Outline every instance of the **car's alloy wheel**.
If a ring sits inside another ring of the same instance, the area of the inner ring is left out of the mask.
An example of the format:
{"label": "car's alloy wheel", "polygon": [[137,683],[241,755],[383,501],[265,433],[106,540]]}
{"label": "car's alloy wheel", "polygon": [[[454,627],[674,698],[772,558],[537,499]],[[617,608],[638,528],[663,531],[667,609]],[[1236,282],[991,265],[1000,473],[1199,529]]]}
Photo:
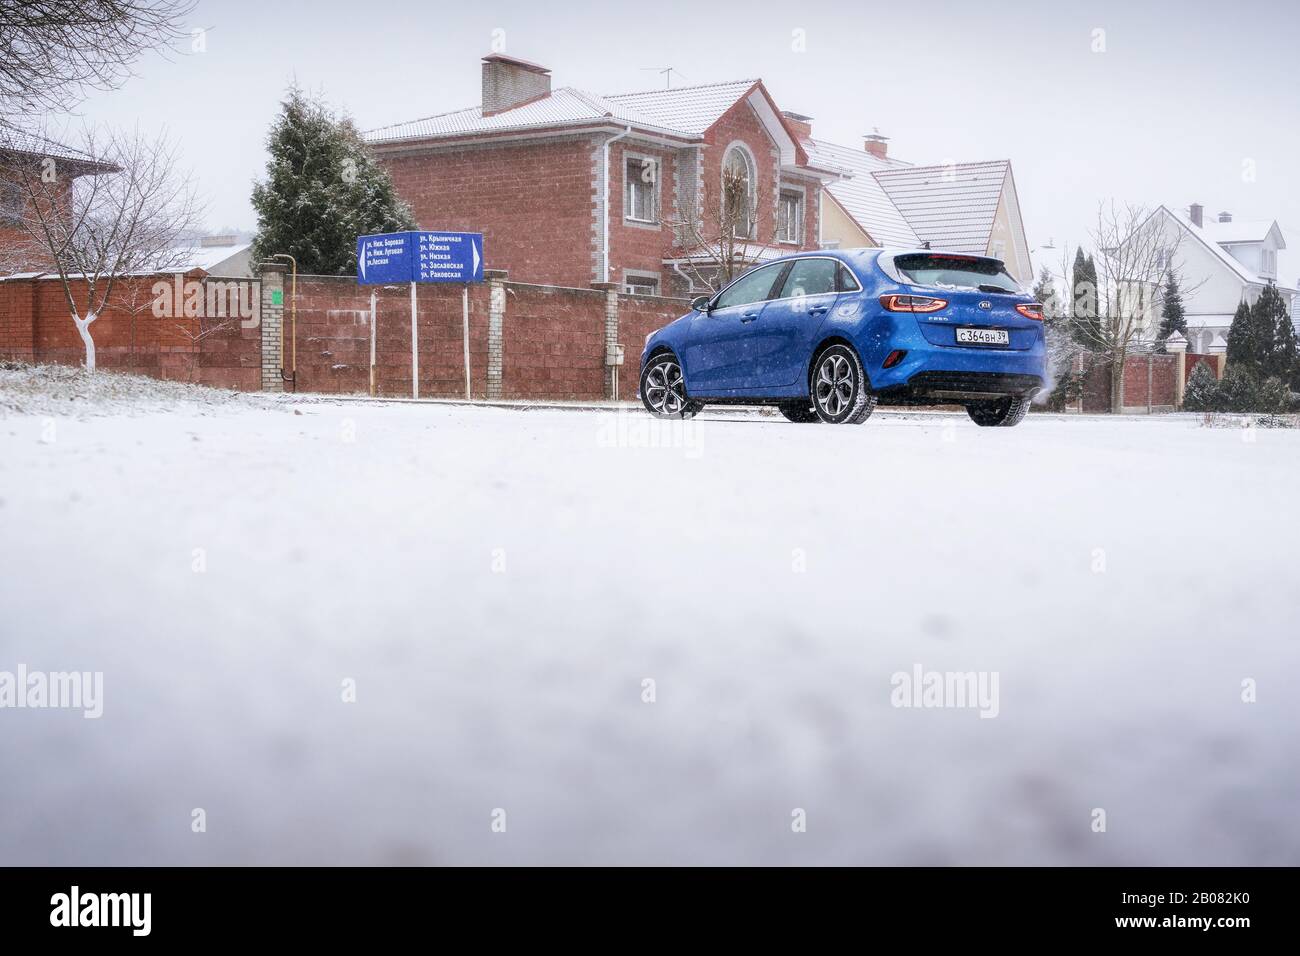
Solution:
{"label": "car's alloy wheel", "polygon": [[663,418],[690,418],[697,414],[703,406],[699,403],[691,401],[686,395],[684,379],[681,368],[674,356],[666,354],[651,359],[642,375],[640,390],[644,406],[652,415]]}
{"label": "car's alloy wheel", "polygon": [[988,427],[1012,427],[1022,421],[1028,410],[1031,399],[1026,396],[1008,396],[1002,399],[971,404],[967,406],[968,414],[977,425]]}
{"label": "car's alloy wheel", "polygon": [[871,392],[859,359],[854,351],[843,345],[832,345],[820,354],[814,364],[810,388],[815,412],[820,421],[835,424],[847,423],[856,424],[865,421],[875,407],[876,397]]}

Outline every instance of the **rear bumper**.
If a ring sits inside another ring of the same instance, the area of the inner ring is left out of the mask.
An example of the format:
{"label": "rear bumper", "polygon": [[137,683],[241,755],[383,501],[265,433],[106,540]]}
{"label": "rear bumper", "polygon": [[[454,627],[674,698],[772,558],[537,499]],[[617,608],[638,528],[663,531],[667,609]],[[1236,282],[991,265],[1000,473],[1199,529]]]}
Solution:
{"label": "rear bumper", "polygon": [[928,402],[943,401],[975,401],[1008,396],[1031,396],[1045,387],[1042,375],[1019,373],[969,371],[932,371],[921,371],[902,383],[878,390],[880,397],[885,400]]}
{"label": "rear bumper", "polygon": [[[928,404],[984,400],[1008,395],[1027,396],[1041,390],[1046,382],[1045,350],[1041,332],[1037,333],[1030,347],[1021,349],[939,346],[929,343],[919,334],[892,335],[879,344],[868,362],[867,372],[874,389],[884,402]],[[895,368],[883,369],[884,358],[891,349],[905,349],[908,353]]]}

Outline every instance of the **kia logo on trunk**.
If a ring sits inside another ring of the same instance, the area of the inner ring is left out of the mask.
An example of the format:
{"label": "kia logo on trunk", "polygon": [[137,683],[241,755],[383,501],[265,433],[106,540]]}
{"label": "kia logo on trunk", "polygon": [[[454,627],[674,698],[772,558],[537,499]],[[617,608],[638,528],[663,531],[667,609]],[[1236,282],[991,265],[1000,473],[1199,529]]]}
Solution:
{"label": "kia logo on trunk", "polygon": [[983,310],[989,310],[991,307],[991,302],[988,300],[983,300],[978,303],[978,307]]}

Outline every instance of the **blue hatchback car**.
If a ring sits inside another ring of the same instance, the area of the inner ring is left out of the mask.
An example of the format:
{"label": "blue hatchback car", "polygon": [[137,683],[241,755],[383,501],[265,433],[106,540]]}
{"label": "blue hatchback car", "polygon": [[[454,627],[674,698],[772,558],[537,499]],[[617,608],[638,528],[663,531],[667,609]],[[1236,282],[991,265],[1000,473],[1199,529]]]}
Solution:
{"label": "blue hatchback car", "polygon": [[642,357],[639,393],[646,408],[657,417],[689,418],[707,404],[760,404],[776,406],[793,422],[862,423],[878,403],[918,405],[961,404],[979,426],[1013,426],[1023,419],[1033,395],[1045,385],[1045,348],[1041,307],[994,258],[936,251],[865,248],[793,254],[750,270],[716,294],[694,300],[692,312],[648,335]]}

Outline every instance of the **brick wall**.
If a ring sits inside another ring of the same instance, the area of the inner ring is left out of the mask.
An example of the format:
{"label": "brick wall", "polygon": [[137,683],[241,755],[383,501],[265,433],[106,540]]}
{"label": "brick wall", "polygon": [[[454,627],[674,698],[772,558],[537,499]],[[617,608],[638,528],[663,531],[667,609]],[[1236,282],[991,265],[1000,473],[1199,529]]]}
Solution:
{"label": "brick wall", "polygon": [[507,270],[518,280],[586,288],[593,278],[593,188],[592,151],[600,141],[597,137],[585,136],[539,142],[435,149],[406,154],[380,153],[379,160],[390,170],[398,194],[411,205],[420,228],[483,232],[485,256],[495,268]]}
{"label": "brick wall", "polygon": [[[260,338],[257,328],[244,329],[238,319],[188,317],[156,317],[153,313],[154,283],[173,279],[154,276],[118,280],[109,303],[89,329],[96,346],[97,365],[100,369],[127,371],[165,379],[186,381],[242,390],[259,389]],[[83,365],[85,348],[69,314],[62,285],[57,279],[0,281],[0,357],[30,362]],[[71,283],[78,310],[86,313],[88,289],[84,281]]]}
{"label": "brick wall", "polygon": [[[361,287],[350,277],[298,276],[297,298],[291,297],[286,277],[283,307],[286,369],[296,361],[298,393],[367,394],[370,386],[370,294],[376,293],[376,394],[383,396],[411,396],[411,338],[409,286]],[[521,400],[599,400],[607,398],[605,347],[607,294],[603,289],[559,287],[503,282],[504,312],[501,330],[501,398]],[[216,319],[153,317],[153,285],[163,276],[135,280],[134,346],[130,313],[110,308],[92,326],[100,368],[246,390],[261,389],[262,330]],[[55,280],[0,281],[0,358],[81,365],[85,352]],[[420,397],[464,397],[462,287],[437,284],[417,288]],[[618,295],[619,342],[625,346],[625,364],[620,371],[619,398],[635,398],[639,356],[646,334],[685,313],[688,304],[675,299]],[[476,400],[488,397],[489,284],[469,287],[471,393]],[[279,347],[277,331],[266,349]]]}
{"label": "brick wall", "polygon": [[619,374],[619,399],[635,400],[640,374],[639,362],[645,339],[648,334],[689,311],[689,304],[687,300],[645,296],[619,295],[619,342],[625,346],[625,360]]}
{"label": "brick wall", "polygon": [[[296,316],[297,392],[366,394],[369,390],[370,320],[370,293],[376,293],[376,394],[410,397],[412,356],[409,286],[359,286],[352,277],[299,276]],[[430,284],[417,287],[420,397],[465,397],[462,288],[457,285]],[[472,395],[482,399],[486,393],[487,329],[488,298],[485,285],[471,286],[469,303]],[[286,364],[292,364],[291,348],[295,337],[291,300],[285,296]]]}

